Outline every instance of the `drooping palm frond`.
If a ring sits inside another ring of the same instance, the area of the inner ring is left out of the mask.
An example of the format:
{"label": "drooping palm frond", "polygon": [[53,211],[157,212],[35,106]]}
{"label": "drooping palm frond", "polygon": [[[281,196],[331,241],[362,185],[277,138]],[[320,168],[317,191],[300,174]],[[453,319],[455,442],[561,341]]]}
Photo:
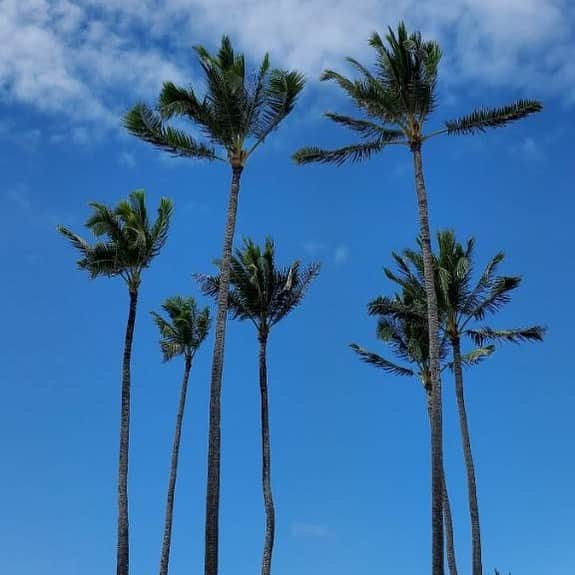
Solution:
{"label": "drooping palm frond", "polygon": [[381,368],[385,371],[394,375],[409,376],[414,376],[415,374],[411,369],[401,366],[390,361],[375,353],[369,351],[354,343],[349,345],[352,350],[357,353],[361,360],[371,365]]}
{"label": "drooping palm frond", "polygon": [[329,164],[342,165],[347,161],[356,162],[365,160],[371,157],[374,153],[382,151],[386,144],[378,140],[364,143],[360,143],[347,146],[338,149],[328,150],[317,147],[310,147],[302,148],[295,153],[292,157],[295,162],[302,165],[315,162]]}
{"label": "drooping palm frond", "polygon": [[[483,361],[488,358],[494,353],[496,349],[494,345],[486,345],[488,346],[480,347],[476,348],[466,353],[461,356],[461,363],[463,367],[471,367],[477,365]],[[452,371],[454,367],[454,362],[450,362],[446,366]]]}
{"label": "drooping palm frond", "polygon": [[496,128],[503,127],[515,121],[517,121],[542,110],[542,105],[539,101],[533,100],[518,100],[512,104],[503,106],[496,108],[479,108],[470,114],[457,119],[445,122],[447,133],[451,135],[461,135],[474,134],[479,132],[483,132],[490,128]]}
{"label": "drooping palm frond", "polygon": [[532,326],[527,328],[501,329],[496,329],[489,327],[484,327],[476,329],[469,329],[465,330],[465,334],[470,337],[473,342],[477,345],[483,346],[485,343],[492,342],[498,343],[503,342],[519,343],[527,341],[542,341],[546,332],[545,328],[541,326]]}
{"label": "drooping palm frond", "polygon": [[335,123],[346,127],[356,132],[365,139],[372,140],[375,138],[383,141],[387,143],[399,143],[406,144],[404,133],[400,130],[385,128],[375,122],[368,120],[364,120],[330,112],[326,112],[324,115]]}
{"label": "drooping palm frond", "polygon": [[121,255],[118,250],[117,244],[109,242],[105,243],[101,242],[90,244],[84,239],[67,228],[63,226],[58,226],[58,231],[71,242],[73,246],[80,252],[81,256],[77,261],[78,269],[86,271],[92,280],[100,276],[109,277],[121,276],[124,272],[126,268],[121,264],[122,260]]}
{"label": "drooping palm frond", "polygon": [[190,157],[209,160],[220,159],[212,147],[198,142],[188,134],[169,125],[165,125],[159,114],[155,112],[144,104],[140,103],[130,110],[124,118],[124,127],[133,135],[151,144],[157,148],[168,152],[176,157]]}
{"label": "drooping palm frond", "polygon": [[168,361],[179,355],[184,355],[191,359],[208,334],[211,321],[208,307],[199,309],[193,297],[176,296],[166,299],[162,306],[163,311],[168,315],[168,320],[155,312],[150,312],[160,332],[160,344],[164,361]]}

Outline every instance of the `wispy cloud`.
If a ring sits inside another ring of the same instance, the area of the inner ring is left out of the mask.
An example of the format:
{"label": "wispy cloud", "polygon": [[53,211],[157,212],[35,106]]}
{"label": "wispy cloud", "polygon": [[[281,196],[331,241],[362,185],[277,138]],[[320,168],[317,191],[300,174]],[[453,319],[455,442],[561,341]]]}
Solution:
{"label": "wispy cloud", "polygon": [[326,249],[326,245],[324,243],[313,240],[309,240],[303,244],[303,249],[309,256],[314,257],[320,256]]}
{"label": "wispy cloud", "polygon": [[336,265],[341,265],[347,262],[349,258],[350,252],[350,248],[346,245],[340,245],[335,248],[333,256],[334,261]]}
{"label": "wispy cloud", "polygon": [[276,64],[297,67],[314,80],[325,66],[342,67],[343,56],[371,57],[366,39],[373,30],[383,31],[401,19],[441,41],[445,51],[444,74],[450,86],[465,82],[505,86],[542,94],[557,94],[575,103],[575,30],[575,5],[568,0],[361,0],[284,0],[275,3],[268,0],[118,0],[3,0],[0,12],[0,44],[3,48],[0,63],[0,98],[30,105],[38,110],[67,117],[73,124],[106,131],[120,128],[119,116],[126,107],[137,100],[153,98],[163,80],[188,81],[191,46],[199,42],[215,45],[223,30],[232,36],[240,48],[257,58],[269,49]]}
{"label": "wispy cloud", "polygon": [[124,151],[118,157],[118,163],[122,166],[132,169],[136,166],[136,161],[134,156],[132,153]]}
{"label": "wispy cloud", "polygon": [[524,139],[514,145],[510,149],[510,153],[514,156],[527,161],[542,161],[546,157],[543,148],[531,137],[525,137]]}
{"label": "wispy cloud", "polygon": [[291,524],[291,534],[295,537],[318,538],[324,538],[333,536],[333,531],[328,526],[321,524],[301,522]]}
{"label": "wispy cloud", "polygon": [[21,184],[7,190],[6,195],[9,201],[10,201],[21,209],[24,210],[29,210],[32,206],[29,196],[28,190],[27,186]]}

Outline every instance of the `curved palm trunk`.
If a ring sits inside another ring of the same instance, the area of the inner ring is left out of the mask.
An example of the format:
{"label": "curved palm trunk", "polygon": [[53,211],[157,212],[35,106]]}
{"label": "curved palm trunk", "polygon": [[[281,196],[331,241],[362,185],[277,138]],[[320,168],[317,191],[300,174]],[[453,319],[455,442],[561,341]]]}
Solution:
{"label": "curved palm trunk", "polygon": [[428,209],[421,154],[421,143],[414,143],[411,148],[414,162],[415,177],[424,268],[424,275],[427,306],[429,341],[430,370],[432,385],[431,444],[432,488],[432,575],[444,575],[444,544],[442,503],[443,499],[443,460],[442,417],[442,399],[439,363],[439,328],[437,298],[435,288],[433,264],[430,237]]}
{"label": "curved palm trunk", "polygon": [[478,502],[477,495],[475,472],[464,397],[463,379],[460,341],[458,337],[454,337],[451,341],[453,352],[455,383],[455,387],[459,418],[464,454],[467,475],[468,491],[468,500],[471,523],[472,545],[472,575],[482,575],[481,539]]}
{"label": "curved palm trunk", "polygon": [[173,512],[179,452],[182,426],[186,400],[189,377],[191,367],[192,359],[189,355],[185,360],[185,366],[176,421],[176,427],[173,442],[170,473],[168,486],[164,530],[160,564],[160,575],[167,575],[170,555],[171,539],[173,516]]}
{"label": "curved palm trunk", "polygon": [[129,575],[129,532],[128,509],[128,466],[129,444],[130,416],[131,354],[136,315],[138,294],[137,290],[129,290],[130,299],[129,312],[125,336],[123,359],[121,397],[121,413],[118,481],[118,515],[117,538],[117,575]]}
{"label": "curved palm trunk", "polygon": [[228,302],[228,293],[230,274],[230,265],[235,227],[242,166],[232,166],[233,173],[228,207],[223,249],[223,254],[220,269],[220,279],[217,300],[217,308],[215,334],[215,341],[213,355],[210,391],[208,463],[206,505],[205,542],[205,552],[204,571],[205,575],[217,575],[218,571],[219,506],[220,482],[221,432],[220,422],[221,414],[221,393],[226,321]]}
{"label": "curved palm trunk", "polygon": [[259,353],[259,372],[261,404],[262,461],[262,480],[264,503],[266,519],[266,525],[262,564],[261,575],[270,575],[275,529],[275,515],[271,484],[271,453],[269,423],[267,379],[267,364],[266,359],[267,335],[264,334],[259,337],[260,348]]}
{"label": "curved palm trunk", "polygon": [[[457,568],[454,541],[454,535],[453,524],[450,501],[445,476],[445,470],[443,467],[443,513],[445,533],[446,553],[449,571],[450,575],[457,575]],[[430,392],[426,392],[427,396],[427,404],[429,420],[431,425],[431,421],[432,407],[431,409],[432,400]]]}

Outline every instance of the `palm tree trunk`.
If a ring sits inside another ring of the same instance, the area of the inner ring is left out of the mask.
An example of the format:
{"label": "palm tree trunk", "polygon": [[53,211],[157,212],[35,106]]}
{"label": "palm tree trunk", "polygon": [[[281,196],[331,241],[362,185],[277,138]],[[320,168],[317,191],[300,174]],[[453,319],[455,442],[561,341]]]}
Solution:
{"label": "palm tree trunk", "polygon": [[210,391],[208,463],[206,505],[205,540],[205,552],[204,571],[205,575],[217,575],[218,571],[219,506],[220,484],[221,430],[220,424],[221,412],[221,394],[225,336],[231,258],[236,219],[241,174],[243,169],[241,165],[233,165],[232,170],[232,180],[228,207],[223,249],[223,254],[220,269],[220,279],[217,300],[217,308],[215,334],[215,341],[213,355]]}
{"label": "palm tree trunk", "polygon": [[432,487],[432,575],[444,575],[444,543],[442,502],[443,504],[443,464],[442,399],[439,363],[439,328],[438,311],[431,246],[428,209],[421,154],[421,142],[414,142],[411,147],[414,163],[415,177],[424,268],[424,275],[427,306],[429,341],[430,370],[432,385],[431,447]]}
{"label": "palm tree trunk", "polygon": [[456,396],[467,476],[468,490],[468,500],[471,523],[472,545],[472,575],[482,575],[482,560],[480,526],[475,473],[464,396],[462,365],[460,343],[459,337],[453,337],[451,341],[453,353]]}
{"label": "palm tree trunk", "polygon": [[260,345],[259,356],[259,370],[261,405],[262,460],[262,480],[264,503],[266,519],[266,525],[262,564],[261,575],[270,575],[275,529],[275,515],[271,484],[271,453],[269,423],[267,379],[267,365],[266,360],[267,334],[260,334],[259,341]]}
{"label": "palm tree trunk", "polygon": [[[445,468],[443,468],[443,513],[445,533],[446,552],[449,571],[450,575],[457,575],[457,568],[454,541],[454,535],[453,524],[450,501],[445,476]],[[431,424],[432,404],[431,386],[428,381],[425,385],[426,389],[427,407],[430,424]]]}
{"label": "palm tree trunk", "polygon": [[177,414],[175,432],[173,442],[170,473],[168,486],[164,530],[160,564],[160,575],[167,575],[170,555],[171,537],[172,530],[174,501],[179,453],[182,426],[185,407],[188,384],[192,360],[191,356],[186,356],[184,374],[182,382],[179,404]]}
{"label": "palm tree trunk", "polygon": [[121,396],[121,413],[118,480],[118,521],[117,544],[117,575],[129,575],[129,532],[128,509],[128,466],[129,444],[130,416],[131,354],[136,315],[138,292],[131,289],[129,293],[130,297],[129,313],[125,336],[123,359]]}

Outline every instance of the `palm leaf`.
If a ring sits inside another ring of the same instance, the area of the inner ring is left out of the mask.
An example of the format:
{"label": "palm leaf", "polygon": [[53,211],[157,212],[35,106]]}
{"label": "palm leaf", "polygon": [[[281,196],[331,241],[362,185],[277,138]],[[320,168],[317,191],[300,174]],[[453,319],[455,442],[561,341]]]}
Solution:
{"label": "palm leaf", "polygon": [[334,164],[338,166],[348,161],[356,162],[365,160],[370,158],[374,153],[382,151],[386,144],[380,140],[359,144],[351,145],[333,150],[326,150],[316,147],[308,147],[298,150],[292,157],[297,164],[305,164],[314,162]]}
{"label": "palm leaf", "polygon": [[461,135],[474,134],[480,132],[484,132],[486,129],[503,127],[513,122],[524,118],[542,110],[542,104],[535,100],[518,100],[512,104],[496,108],[479,108],[470,114],[457,119],[445,122],[447,133],[451,135]]}
{"label": "palm leaf", "polygon": [[534,326],[526,328],[504,329],[494,329],[489,327],[485,327],[476,329],[467,329],[465,332],[476,345],[482,346],[488,342],[496,342],[494,343],[505,342],[518,343],[526,341],[542,341],[546,332],[545,328],[541,326]]}
{"label": "palm leaf", "polygon": [[160,116],[144,104],[138,104],[124,116],[124,125],[130,133],[151,144],[158,148],[178,157],[192,157],[210,160],[220,159],[213,148],[199,142],[184,132],[171,126],[164,125]]}
{"label": "palm leaf", "polygon": [[377,354],[367,350],[354,343],[349,346],[354,352],[358,354],[362,361],[364,362],[382,369],[385,371],[394,375],[409,376],[415,375],[412,370],[396,364],[384,358]]}

